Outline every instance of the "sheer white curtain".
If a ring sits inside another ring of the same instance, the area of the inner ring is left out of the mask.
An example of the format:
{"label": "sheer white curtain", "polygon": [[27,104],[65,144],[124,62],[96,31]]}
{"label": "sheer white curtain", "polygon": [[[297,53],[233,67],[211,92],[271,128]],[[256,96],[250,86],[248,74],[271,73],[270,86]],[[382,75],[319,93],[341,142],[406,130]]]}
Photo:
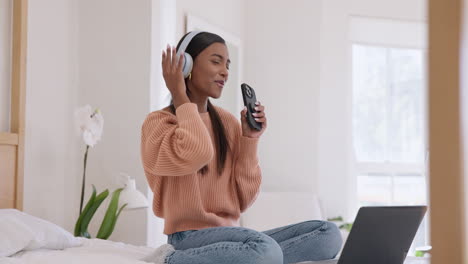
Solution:
{"label": "sheer white curtain", "polygon": [[[151,71],[151,80],[150,101],[151,109],[148,111],[154,111],[162,108],[168,105],[170,101],[170,94],[166,86],[162,75],[161,62],[161,51],[168,43],[175,46],[176,26],[176,0],[153,0],[152,5],[152,20]],[[163,234],[164,220],[155,216],[152,208],[153,194],[152,190],[148,188],[147,193],[147,197],[150,202],[148,209],[147,234],[147,245],[153,247],[158,247],[163,244],[167,243],[167,235]]]}

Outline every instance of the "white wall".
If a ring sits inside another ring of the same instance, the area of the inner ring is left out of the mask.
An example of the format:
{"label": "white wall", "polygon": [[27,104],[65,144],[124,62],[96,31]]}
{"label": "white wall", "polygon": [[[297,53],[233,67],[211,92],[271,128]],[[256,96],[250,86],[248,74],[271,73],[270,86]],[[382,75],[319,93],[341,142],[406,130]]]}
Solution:
{"label": "white wall", "polygon": [[56,223],[71,230],[74,219],[74,212],[77,207],[77,189],[76,176],[79,159],[72,119],[74,109],[77,104],[77,23],[75,1],[71,0],[29,1],[28,30],[26,101],[26,122],[24,182],[24,211]]}
{"label": "white wall", "polygon": [[[141,126],[150,108],[150,72],[151,50],[151,0],[136,1],[130,0],[78,0],[79,38],[78,59],[79,71],[79,105],[88,104],[100,108],[104,117],[104,130],[102,139],[95,147],[91,149],[88,156],[87,183],[87,198],[91,192],[90,183],[95,184],[99,192],[107,188],[112,191],[119,187],[116,180],[120,172],[124,172],[136,179],[137,189],[146,191],[146,181],[140,159],[140,146]],[[118,220],[113,235],[108,239],[140,245],[146,245],[146,218],[147,210],[136,210],[134,211],[123,211]],[[90,226],[91,235],[96,235],[107,207],[107,203],[102,204]]]}
{"label": "white wall", "polygon": [[426,1],[422,0],[413,1],[361,0],[328,0],[323,2],[321,13],[320,68],[320,90],[319,107],[320,117],[318,126],[319,130],[318,141],[318,192],[323,202],[328,217],[340,215],[353,220],[356,201],[351,198],[356,196],[355,176],[350,174],[352,167],[350,161],[352,157],[351,130],[351,81],[350,77],[351,67],[351,57],[349,45],[349,16],[359,16],[400,20],[419,21],[426,21]]}
{"label": "white wall", "polygon": [[[39,2],[34,0],[29,2],[26,127],[25,160],[25,188],[24,207],[27,212],[58,224],[72,232],[78,214],[81,183],[84,144],[76,134],[73,121],[73,114],[76,107],[86,104],[101,108],[105,121],[103,138],[94,148],[90,149],[88,157],[86,201],[90,194],[92,182],[100,192],[107,187],[112,191],[118,187],[115,180],[119,172],[126,172],[137,180],[137,189],[146,189],[146,180],[142,171],[139,152],[140,128],[149,108],[150,30],[150,1],[104,1],[48,0]],[[121,240],[138,245],[146,243],[146,210],[122,212],[111,240]],[[97,212],[90,226],[90,234],[95,237],[107,205],[106,201]]]}
{"label": "white wall", "polygon": [[317,0],[276,1],[273,5],[271,1],[261,0],[247,1],[246,10],[245,36],[244,55],[244,81],[252,86],[256,91],[257,99],[265,105],[268,119],[268,128],[260,140],[259,157],[263,174],[262,190],[270,191],[317,191],[316,175],[317,171],[318,145],[317,147],[319,80],[320,52],[319,48],[320,38],[320,21],[321,1]]}
{"label": "white wall", "polygon": [[10,105],[11,69],[12,27],[12,0],[0,0],[0,39],[1,43],[0,48],[0,132],[9,132],[10,126]]}
{"label": "white wall", "polygon": [[[246,0],[237,1],[235,0],[224,0],[220,1],[212,0],[200,0],[196,1],[188,0],[176,0],[176,14],[177,18],[176,31],[176,42],[185,34],[185,14],[191,14],[203,19],[208,22],[213,24],[234,35],[241,36],[244,34],[244,21],[246,8],[245,4]],[[174,43],[175,47],[177,43]]]}

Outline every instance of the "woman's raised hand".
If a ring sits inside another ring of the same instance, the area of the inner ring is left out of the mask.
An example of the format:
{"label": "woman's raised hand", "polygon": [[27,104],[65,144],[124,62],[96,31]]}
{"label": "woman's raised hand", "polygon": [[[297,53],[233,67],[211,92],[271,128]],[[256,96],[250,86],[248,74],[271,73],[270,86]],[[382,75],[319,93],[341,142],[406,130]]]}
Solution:
{"label": "woman's raised hand", "polygon": [[164,79],[167,87],[171,93],[173,98],[182,94],[186,94],[186,87],[182,71],[183,64],[184,62],[184,58],[183,54],[177,56],[175,47],[171,47],[167,45],[166,51],[162,50],[162,70]]}
{"label": "woman's raised hand", "polygon": [[167,87],[171,93],[174,105],[176,108],[181,105],[190,101],[186,93],[186,87],[184,78],[182,70],[184,63],[184,55],[177,56],[176,51],[176,47],[171,47],[167,44],[166,53],[163,49],[162,54],[162,70],[164,79]]}

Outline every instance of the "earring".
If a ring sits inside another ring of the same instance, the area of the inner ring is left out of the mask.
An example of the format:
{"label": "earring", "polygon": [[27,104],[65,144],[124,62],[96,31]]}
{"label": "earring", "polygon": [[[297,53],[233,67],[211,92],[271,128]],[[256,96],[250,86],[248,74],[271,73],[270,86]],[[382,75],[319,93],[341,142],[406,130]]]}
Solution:
{"label": "earring", "polygon": [[192,77],[190,72],[188,77],[190,81]]}

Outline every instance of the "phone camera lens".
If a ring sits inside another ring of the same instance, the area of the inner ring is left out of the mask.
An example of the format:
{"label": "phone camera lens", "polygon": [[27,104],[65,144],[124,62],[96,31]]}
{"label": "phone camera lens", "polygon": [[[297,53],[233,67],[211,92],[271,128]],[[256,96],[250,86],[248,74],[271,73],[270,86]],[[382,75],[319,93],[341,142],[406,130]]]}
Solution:
{"label": "phone camera lens", "polygon": [[252,93],[250,87],[246,87],[246,93],[248,97],[252,97]]}

